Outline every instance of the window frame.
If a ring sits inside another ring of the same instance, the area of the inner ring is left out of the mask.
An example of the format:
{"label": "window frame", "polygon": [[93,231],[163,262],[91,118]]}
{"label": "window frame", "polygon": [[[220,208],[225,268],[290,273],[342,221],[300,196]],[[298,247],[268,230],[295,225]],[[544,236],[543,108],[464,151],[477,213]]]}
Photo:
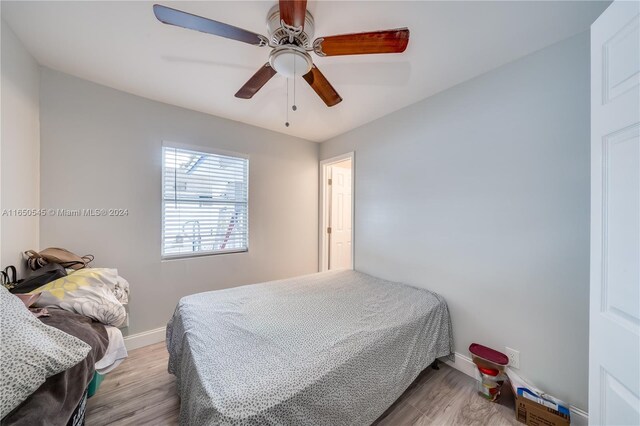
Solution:
{"label": "window frame", "polygon": [[[250,174],[250,154],[220,149],[205,146],[172,142],[163,140],[161,148],[161,175],[160,179],[161,203],[161,232],[160,253],[161,261],[181,260],[201,257],[243,253],[247,253],[250,247],[249,200],[250,196],[249,192]],[[165,227],[165,184],[164,180],[165,174],[165,163],[164,152],[165,148],[180,149],[194,151],[207,154],[227,156],[245,159],[247,161],[246,200],[247,217],[246,230],[246,247],[238,249],[229,249],[212,251],[171,254],[164,254]]]}

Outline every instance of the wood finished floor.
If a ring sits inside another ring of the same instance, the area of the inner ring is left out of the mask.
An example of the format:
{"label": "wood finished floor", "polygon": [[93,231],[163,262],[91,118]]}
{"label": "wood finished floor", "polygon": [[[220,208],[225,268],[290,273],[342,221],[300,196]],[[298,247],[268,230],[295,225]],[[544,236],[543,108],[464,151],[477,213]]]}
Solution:
{"label": "wood finished floor", "polygon": [[[163,342],[132,351],[127,359],[115,370],[106,376],[97,394],[88,401],[86,426],[119,425],[178,425],[179,401],[175,386],[175,377],[166,372],[168,355]],[[441,365],[440,370],[426,369],[407,390],[374,424],[378,426],[476,425],[481,426],[518,425],[514,413],[512,395],[505,395],[502,405],[488,402],[476,393],[473,379],[445,365]]]}

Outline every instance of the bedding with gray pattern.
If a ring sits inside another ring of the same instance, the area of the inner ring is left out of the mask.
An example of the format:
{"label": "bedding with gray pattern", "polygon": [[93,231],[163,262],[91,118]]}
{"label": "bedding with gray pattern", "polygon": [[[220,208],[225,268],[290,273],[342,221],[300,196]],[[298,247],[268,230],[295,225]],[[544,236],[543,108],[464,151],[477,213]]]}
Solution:
{"label": "bedding with gray pattern", "polygon": [[167,345],[169,352],[169,371],[176,375],[181,404],[180,423],[186,425],[367,425],[374,421],[395,401],[420,373],[436,359],[452,353],[451,325],[447,305],[442,297],[426,290],[387,281],[354,271],[333,271],[276,281],[192,295],[181,299],[167,328]]}
{"label": "bedding with gray pattern", "polygon": [[[79,339],[62,331],[44,324],[34,316],[17,296],[12,294],[4,287],[0,285],[0,418],[3,418],[26,399],[42,385],[46,379],[72,367],[81,362],[91,350],[91,346]],[[1,423],[6,423],[4,418]]]}
{"label": "bedding with gray pattern", "polygon": [[37,319],[47,326],[59,330],[77,338],[89,345],[91,349],[87,356],[81,361],[72,367],[50,377],[25,400],[0,421],[1,426],[44,426],[83,425],[84,413],[83,400],[86,405],[86,390],[94,375],[96,361],[103,357],[109,343],[108,335],[104,325],[88,318],[62,309],[50,308],[49,312],[50,316]]}

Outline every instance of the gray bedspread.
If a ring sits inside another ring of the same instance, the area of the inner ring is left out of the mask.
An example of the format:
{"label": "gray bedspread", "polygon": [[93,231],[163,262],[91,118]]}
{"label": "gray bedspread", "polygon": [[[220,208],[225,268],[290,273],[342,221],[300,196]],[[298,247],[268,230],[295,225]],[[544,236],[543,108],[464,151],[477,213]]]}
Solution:
{"label": "gray bedspread", "polygon": [[429,291],[387,281],[354,271],[338,271],[313,274],[301,277],[192,295],[181,299],[167,328],[167,344],[169,352],[169,371],[176,375],[181,404],[179,421],[184,425],[367,425],[379,417],[435,358],[450,355],[452,351],[451,326],[447,305],[442,297]]}

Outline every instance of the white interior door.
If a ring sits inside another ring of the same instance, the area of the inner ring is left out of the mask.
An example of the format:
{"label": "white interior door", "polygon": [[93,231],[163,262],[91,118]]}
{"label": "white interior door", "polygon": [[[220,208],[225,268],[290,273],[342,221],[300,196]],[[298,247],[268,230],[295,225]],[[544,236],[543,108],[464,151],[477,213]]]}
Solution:
{"label": "white interior door", "polygon": [[591,267],[590,312],[589,413],[590,423],[596,425],[640,425],[640,91],[640,3],[635,1],[616,1],[593,23],[591,35],[591,97],[592,117],[591,156],[592,160],[591,191]]}
{"label": "white interior door", "polygon": [[330,167],[331,179],[331,203],[329,224],[331,231],[329,238],[329,270],[342,269],[352,269],[352,184],[351,180],[352,178],[351,161],[345,167],[339,163]]}

